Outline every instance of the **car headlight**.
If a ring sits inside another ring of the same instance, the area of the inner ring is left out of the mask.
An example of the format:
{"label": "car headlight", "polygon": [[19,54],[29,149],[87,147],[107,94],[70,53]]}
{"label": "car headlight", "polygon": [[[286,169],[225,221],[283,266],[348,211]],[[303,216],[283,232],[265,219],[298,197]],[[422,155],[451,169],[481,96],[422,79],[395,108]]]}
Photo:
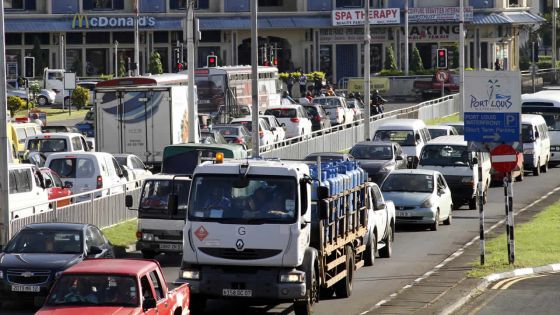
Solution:
{"label": "car headlight", "polygon": [[186,279],[195,280],[199,280],[200,278],[200,271],[196,270],[183,270],[181,273],[181,278]]}
{"label": "car headlight", "polygon": [[305,273],[301,272],[291,272],[287,274],[281,274],[279,279],[281,283],[304,283],[305,281]]}
{"label": "car headlight", "polygon": [[142,240],[147,241],[153,241],[154,239],[154,235],[150,233],[142,233]]}
{"label": "car headlight", "polygon": [[431,208],[434,204],[431,197],[429,197],[419,206],[422,208]]}
{"label": "car headlight", "polygon": [[534,154],[534,149],[524,149],[523,152],[525,154],[530,154],[530,155]]}

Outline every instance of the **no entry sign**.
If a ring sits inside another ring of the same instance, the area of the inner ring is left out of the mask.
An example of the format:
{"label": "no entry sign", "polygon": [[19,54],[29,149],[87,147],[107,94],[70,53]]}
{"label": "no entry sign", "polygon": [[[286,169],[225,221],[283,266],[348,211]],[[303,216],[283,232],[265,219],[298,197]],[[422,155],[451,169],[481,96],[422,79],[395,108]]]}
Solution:
{"label": "no entry sign", "polygon": [[503,144],[498,146],[491,151],[491,158],[492,166],[496,171],[503,172],[507,173],[513,171],[517,165],[518,161],[518,152],[510,145]]}

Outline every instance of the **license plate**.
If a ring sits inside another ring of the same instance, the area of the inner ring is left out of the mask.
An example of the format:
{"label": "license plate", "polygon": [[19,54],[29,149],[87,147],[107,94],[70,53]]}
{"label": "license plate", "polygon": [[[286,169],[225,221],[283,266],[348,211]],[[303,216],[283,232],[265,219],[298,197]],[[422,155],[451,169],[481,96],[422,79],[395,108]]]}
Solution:
{"label": "license plate", "polygon": [[411,213],[404,211],[397,211],[397,216],[402,217],[410,217],[411,215]]}
{"label": "license plate", "polygon": [[40,292],[40,288],[39,286],[23,285],[12,285],[11,290],[15,292]]}
{"label": "license plate", "polygon": [[252,297],[252,290],[248,290],[232,289],[223,289],[223,296],[243,297]]}
{"label": "license plate", "polygon": [[182,244],[160,244],[159,247],[160,249],[169,250],[182,250]]}

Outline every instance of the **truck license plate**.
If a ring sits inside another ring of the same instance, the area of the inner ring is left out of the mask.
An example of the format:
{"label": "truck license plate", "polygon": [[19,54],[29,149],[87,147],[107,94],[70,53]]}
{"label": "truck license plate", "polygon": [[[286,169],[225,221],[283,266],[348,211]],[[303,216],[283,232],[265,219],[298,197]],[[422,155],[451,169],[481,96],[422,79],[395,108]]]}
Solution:
{"label": "truck license plate", "polygon": [[248,290],[232,289],[223,289],[223,296],[243,297],[252,297],[252,290]]}
{"label": "truck license plate", "polygon": [[397,211],[397,216],[400,217],[410,217],[411,215],[411,213],[403,211]]}
{"label": "truck license plate", "polygon": [[159,247],[160,249],[165,250],[182,250],[182,244],[160,244]]}
{"label": "truck license plate", "polygon": [[40,292],[40,288],[39,286],[23,285],[12,285],[11,290],[15,292]]}

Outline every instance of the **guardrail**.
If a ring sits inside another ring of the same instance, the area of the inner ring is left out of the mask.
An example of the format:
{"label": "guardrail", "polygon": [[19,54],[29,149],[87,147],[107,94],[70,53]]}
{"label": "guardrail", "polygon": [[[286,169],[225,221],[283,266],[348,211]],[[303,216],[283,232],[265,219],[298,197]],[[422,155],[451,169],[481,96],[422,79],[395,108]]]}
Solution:
{"label": "guardrail", "polygon": [[[125,196],[128,194],[132,195],[135,200],[139,200],[142,184],[142,180],[138,180],[107,188],[100,189],[52,200],[46,203],[41,203],[30,207],[14,208],[10,210],[11,217],[9,227],[9,234],[10,238],[28,224],[36,223],[59,222],[84,223],[94,224],[100,228],[107,227],[137,217],[137,211],[128,210],[125,205]],[[62,202],[67,202],[69,198],[74,202],[69,205],[58,207],[57,205]]]}
{"label": "guardrail", "polygon": [[[364,140],[364,128],[363,119],[357,122],[336,126],[331,128],[313,132],[311,136],[303,137],[296,137],[277,143],[277,148],[265,151],[261,151],[261,156],[265,158],[296,159],[301,159],[310,154],[316,152],[337,152],[349,148],[356,143]],[[420,103],[416,105],[405,108],[387,112],[370,117],[370,123],[371,134],[373,137],[373,132],[379,125],[383,121],[396,118],[409,118],[426,120],[438,118],[460,112],[462,106],[458,93],[440,98]]]}

